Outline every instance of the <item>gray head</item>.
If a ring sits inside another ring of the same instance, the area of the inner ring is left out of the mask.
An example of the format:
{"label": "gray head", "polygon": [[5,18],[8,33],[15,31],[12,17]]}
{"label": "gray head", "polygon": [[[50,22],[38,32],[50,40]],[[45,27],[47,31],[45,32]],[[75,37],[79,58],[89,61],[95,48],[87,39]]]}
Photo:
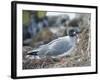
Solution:
{"label": "gray head", "polygon": [[79,34],[80,33],[80,29],[78,28],[74,28],[76,29],[70,29],[69,32],[69,36],[73,37]]}

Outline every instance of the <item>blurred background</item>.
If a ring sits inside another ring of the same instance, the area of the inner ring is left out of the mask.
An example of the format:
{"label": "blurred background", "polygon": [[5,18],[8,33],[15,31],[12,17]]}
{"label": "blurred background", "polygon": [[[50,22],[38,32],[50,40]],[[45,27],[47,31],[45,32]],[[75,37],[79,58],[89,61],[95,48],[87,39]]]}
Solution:
{"label": "blurred background", "polygon": [[[55,12],[39,11],[35,11],[23,10],[23,69],[32,69],[45,68],[49,68],[66,67],[84,66],[90,66],[91,64],[90,43],[91,44],[90,26],[91,18],[91,14],[87,13],[75,13],[65,12]],[[41,45],[46,44],[55,39],[59,37],[66,36],[68,35],[68,30],[74,28],[76,28],[79,27],[81,31],[80,35],[79,36],[79,42],[77,44],[76,48],[72,51],[73,55],[70,56],[72,57],[64,57],[65,61],[63,64],[60,64],[59,61],[55,60],[55,63],[48,63],[48,62],[44,65],[42,65],[43,61],[39,61],[39,62],[33,60],[26,56],[27,52],[28,51],[38,47]]]}

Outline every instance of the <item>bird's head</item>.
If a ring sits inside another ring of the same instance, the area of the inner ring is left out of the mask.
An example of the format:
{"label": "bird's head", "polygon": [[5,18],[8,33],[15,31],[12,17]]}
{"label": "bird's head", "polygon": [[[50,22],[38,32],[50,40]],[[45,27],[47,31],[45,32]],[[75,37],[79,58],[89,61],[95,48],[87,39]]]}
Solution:
{"label": "bird's head", "polygon": [[80,34],[80,29],[78,28],[73,29],[69,30],[69,36],[71,37],[78,36],[79,32]]}

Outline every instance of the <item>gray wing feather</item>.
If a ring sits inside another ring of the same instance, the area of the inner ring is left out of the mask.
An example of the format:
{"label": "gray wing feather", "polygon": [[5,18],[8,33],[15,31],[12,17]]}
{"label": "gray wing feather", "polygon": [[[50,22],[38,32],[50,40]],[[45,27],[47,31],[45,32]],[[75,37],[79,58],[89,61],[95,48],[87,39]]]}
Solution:
{"label": "gray wing feather", "polygon": [[54,40],[47,44],[41,47],[38,53],[37,53],[40,57],[49,56],[57,56],[64,53],[65,52],[66,52],[72,48],[75,44],[70,40],[64,39],[58,39]]}
{"label": "gray wing feather", "polygon": [[[47,52],[46,55],[49,55],[49,56],[56,56],[62,54],[62,53],[66,52],[72,48],[74,44],[72,44],[72,42],[62,39],[54,42],[53,44],[49,45],[49,47]],[[51,46],[52,46],[52,47]],[[50,47],[51,47],[51,48]]]}

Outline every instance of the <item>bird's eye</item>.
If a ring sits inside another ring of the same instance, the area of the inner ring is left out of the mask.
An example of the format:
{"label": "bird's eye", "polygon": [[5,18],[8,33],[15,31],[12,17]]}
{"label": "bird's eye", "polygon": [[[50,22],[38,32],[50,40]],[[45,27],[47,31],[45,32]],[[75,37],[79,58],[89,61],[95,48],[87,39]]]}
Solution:
{"label": "bird's eye", "polygon": [[76,32],[73,32],[73,34],[76,34]]}

